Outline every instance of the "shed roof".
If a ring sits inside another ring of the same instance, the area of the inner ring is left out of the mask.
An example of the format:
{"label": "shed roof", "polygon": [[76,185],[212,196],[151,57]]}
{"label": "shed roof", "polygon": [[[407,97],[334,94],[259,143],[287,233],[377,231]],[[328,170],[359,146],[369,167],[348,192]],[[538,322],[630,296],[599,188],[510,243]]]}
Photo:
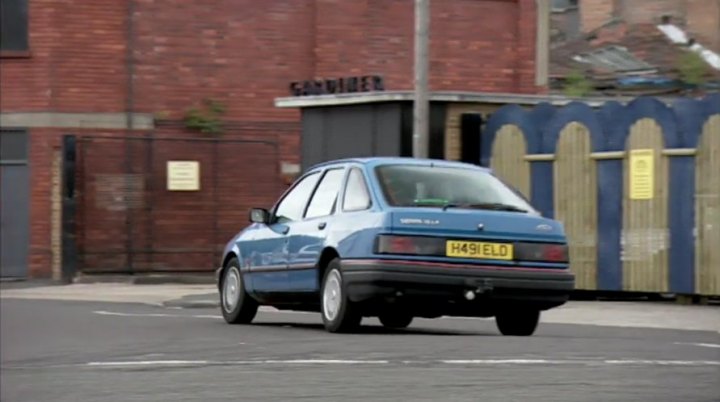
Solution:
{"label": "shed roof", "polygon": [[[511,104],[526,105],[530,106],[542,103],[548,103],[559,106],[575,101],[583,102],[591,106],[600,106],[609,101],[616,101],[622,103],[627,103],[633,100],[633,97],[612,96],[601,96],[577,98],[573,98],[562,95],[540,95],[476,92],[448,91],[436,91],[429,94],[430,102],[499,104],[500,105]],[[281,108],[298,108],[321,107],[353,105],[389,102],[410,102],[414,100],[414,91],[384,91],[377,92],[303,96],[295,97],[281,97],[275,99],[275,106]],[[658,99],[669,105],[677,98],[668,97]]]}

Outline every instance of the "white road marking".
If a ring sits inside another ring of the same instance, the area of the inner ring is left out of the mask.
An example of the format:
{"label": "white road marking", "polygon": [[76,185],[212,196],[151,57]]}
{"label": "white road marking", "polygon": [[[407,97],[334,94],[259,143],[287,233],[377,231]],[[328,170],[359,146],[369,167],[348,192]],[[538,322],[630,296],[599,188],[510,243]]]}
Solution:
{"label": "white road marking", "polygon": [[151,366],[174,365],[206,365],[210,363],[210,361],[200,360],[150,360],[148,361],[128,361],[106,362],[89,362],[85,364],[88,366],[100,366],[107,367],[130,366]]}
{"label": "white road marking", "polygon": [[720,366],[720,361],[707,361],[663,360],[605,360],[604,363],[614,365],[649,365],[672,366]]}
{"label": "white road marking", "polygon": [[259,309],[260,312],[274,313],[291,314],[301,314],[301,315],[305,314],[305,315],[309,314],[314,315],[319,314],[319,313],[303,311],[281,310],[278,309],[273,307],[267,306],[260,306]]}
{"label": "white road marking", "polygon": [[546,365],[567,364],[573,364],[582,363],[586,361],[570,360],[556,360],[534,359],[481,359],[479,360],[442,360],[439,362],[446,364],[473,365],[491,365],[510,364],[525,365],[542,364]]}
{"label": "white road marking", "polygon": [[720,366],[720,361],[696,361],[674,360],[630,360],[626,359],[620,360],[555,360],[533,359],[502,359],[498,360],[443,360],[442,363],[448,364],[471,365],[504,365],[508,364],[521,365],[557,365],[580,364],[632,365],[640,365],[651,366],[655,365],[664,366]]}
{"label": "white road marking", "polygon": [[101,315],[115,316],[132,317],[161,317],[184,318],[205,318],[220,319],[223,317],[219,315],[191,315],[179,314],[157,313],[130,313],[116,312],[99,310],[97,311],[93,311],[93,313]]}
{"label": "white road marking", "polygon": [[348,364],[352,365],[369,364],[390,364],[390,361],[386,360],[345,360],[331,359],[327,360],[323,359],[300,359],[296,360],[266,360],[262,361],[262,364],[317,364],[334,365],[339,364],[343,365]]}
{"label": "white road marking", "polygon": [[673,344],[682,345],[687,345],[703,347],[712,348],[720,348],[720,344],[706,343],[696,343],[680,342],[676,342]]}
{"label": "white road marking", "polygon": [[480,365],[490,366],[497,365],[624,365],[647,366],[720,366],[720,361],[686,360],[650,360],[632,359],[610,360],[556,360],[534,359],[493,359],[459,360],[394,361],[386,360],[355,360],[333,359],[294,359],[292,360],[250,360],[228,361],[193,360],[160,360],[87,362],[85,366],[100,367],[164,366],[252,365],[379,365],[400,364],[405,365],[420,364],[424,365],[429,364],[463,365],[467,366]]}
{"label": "white road marking", "polygon": [[340,360],[318,359],[297,359],[295,360],[255,360],[233,361],[184,360],[160,360],[138,361],[121,361],[99,362],[87,362],[86,366],[114,367],[133,366],[174,366],[197,365],[292,365],[296,364],[305,365],[356,365],[379,364],[390,364],[389,360]]}
{"label": "white road marking", "polygon": [[[109,311],[101,310],[93,311],[93,313],[101,315],[132,317],[154,317],[187,318],[203,318],[222,319],[222,315],[216,314],[183,314],[161,313],[129,313]],[[274,309],[265,309],[261,308],[260,311],[269,313],[292,314],[311,314],[316,315],[319,313],[299,312],[282,311]]]}

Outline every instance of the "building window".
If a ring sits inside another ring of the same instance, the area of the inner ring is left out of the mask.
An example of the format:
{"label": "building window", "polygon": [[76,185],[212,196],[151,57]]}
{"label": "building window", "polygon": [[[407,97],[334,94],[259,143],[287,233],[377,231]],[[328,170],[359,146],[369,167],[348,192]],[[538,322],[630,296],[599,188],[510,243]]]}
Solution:
{"label": "building window", "polygon": [[574,9],[578,8],[578,0],[552,0],[552,8],[553,10],[562,11],[570,9]]}
{"label": "building window", "polygon": [[25,163],[28,158],[28,144],[27,131],[20,129],[0,129],[0,162],[11,163]]}
{"label": "building window", "polygon": [[26,52],[29,50],[28,27],[28,0],[0,0],[0,52]]}

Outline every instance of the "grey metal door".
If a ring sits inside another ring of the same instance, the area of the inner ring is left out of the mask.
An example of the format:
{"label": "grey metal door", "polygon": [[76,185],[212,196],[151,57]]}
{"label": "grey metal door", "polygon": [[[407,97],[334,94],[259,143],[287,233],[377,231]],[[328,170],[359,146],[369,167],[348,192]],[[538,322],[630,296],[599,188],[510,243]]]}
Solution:
{"label": "grey metal door", "polygon": [[10,130],[2,129],[0,133],[0,278],[23,278],[27,276],[29,243],[29,167],[27,161],[27,150],[28,146],[27,133],[22,130]]}

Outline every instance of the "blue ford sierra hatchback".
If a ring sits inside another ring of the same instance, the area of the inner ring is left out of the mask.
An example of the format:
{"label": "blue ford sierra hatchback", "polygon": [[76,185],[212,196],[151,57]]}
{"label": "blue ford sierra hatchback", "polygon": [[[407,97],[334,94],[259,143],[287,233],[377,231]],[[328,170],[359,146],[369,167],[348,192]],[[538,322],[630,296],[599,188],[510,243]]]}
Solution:
{"label": "blue ford sierra hatchback", "polygon": [[261,304],[284,310],[320,312],[325,328],[331,332],[349,332],[358,327],[363,317],[377,317],[385,327],[406,328],[415,317],[436,318],[441,316],[494,317],[499,330],[503,335],[528,336],[534,333],[542,311],[565,304],[574,286],[574,276],[568,269],[568,249],[563,227],[559,222],[541,216],[522,195],[485,168],[457,162],[424,159],[375,157],[333,161],[314,166],[296,180],[271,209],[255,208],[250,211],[251,224],[235,236],[225,247],[222,263],[216,273],[223,317],[230,324],[247,324],[253,320]]}

